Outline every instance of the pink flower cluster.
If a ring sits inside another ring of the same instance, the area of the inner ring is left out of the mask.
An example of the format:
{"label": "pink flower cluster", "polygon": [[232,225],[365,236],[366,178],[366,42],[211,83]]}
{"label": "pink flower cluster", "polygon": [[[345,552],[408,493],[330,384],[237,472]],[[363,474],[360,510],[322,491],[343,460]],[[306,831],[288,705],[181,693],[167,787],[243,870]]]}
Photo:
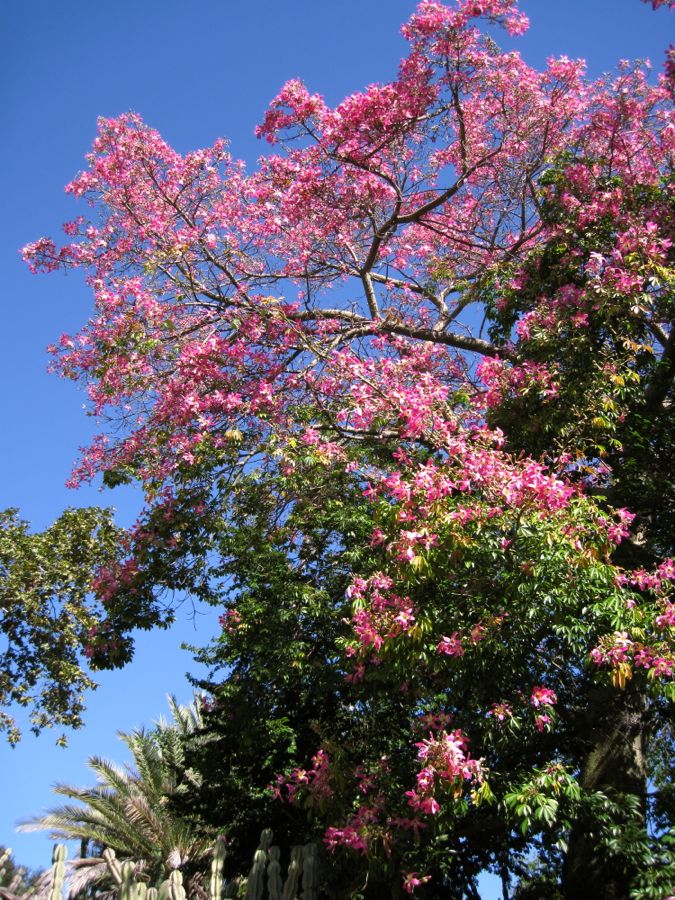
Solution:
{"label": "pink flower cluster", "polygon": [[545,706],[554,706],[557,702],[557,697],[554,691],[548,688],[541,686],[535,686],[532,690],[530,700],[533,707],[538,708]]}
{"label": "pink flower cluster", "polygon": [[431,876],[427,875],[424,876],[420,875],[416,872],[409,872],[404,875],[403,882],[403,890],[409,894],[413,894],[417,888],[422,886],[431,880]]}
{"label": "pink flower cluster", "polygon": [[[631,676],[632,669],[648,669],[649,678],[671,678],[675,669],[675,655],[671,641],[654,642],[650,645],[634,640],[625,632],[616,632],[601,639],[599,644],[590,652],[590,658],[596,665],[611,667],[614,671],[623,668],[626,679]],[[669,605],[665,618],[665,624],[672,628],[671,621],[675,622],[675,617],[672,613],[672,605]]]}
{"label": "pink flower cluster", "polygon": [[494,703],[488,713],[488,715],[492,716],[500,722],[502,722],[513,718],[513,713],[511,705],[506,700],[498,703]]}
{"label": "pink flower cluster", "polygon": [[650,591],[660,595],[668,594],[672,589],[672,583],[675,579],[675,559],[667,558],[651,572],[641,568],[628,572],[621,573],[618,577],[618,582],[623,585],[630,585],[641,591]]}
{"label": "pink flower cluster", "polygon": [[517,9],[517,0],[460,0],[452,8],[434,0],[424,0],[418,7],[410,22],[402,30],[404,37],[415,42],[431,39],[438,39],[439,33],[459,31],[466,28],[470,20],[483,17],[492,22],[497,22],[504,25],[510,34],[519,35],[525,32],[529,26],[528,17]]}
{"label": "pink flower cluster", "polygon": [[219,622],[224,632],[228,634],[234,634],[242,624],[242,617],[239,611],[235,608],[230,608],[225,611],[225,613],[219,617]]}
{"label": "pink flower cluster", "polygon": [[418,751],[418,758],[424,762],[424,767],[418,772],[416,789],[405,792],[409,804],[417,814],[435,815],[440,812],[441,806],[435,796],[440,791],[442,796],[448,793],[455,798],[460,796],[465,782],[480,782],[483,777],[483,768],[481,760],[472,759],[467,752],[468,742],[465,736],[458,730],[450,732],[442,730],[435,734],[430,732],[429,738],[416,744]]}
{"label": "pink flower cluster", "polygon": [[557,702],[557,696],[554,691],[543,686],[535,686],[532,690],[530,698],[530,702],[533,707],[538,710],[543,710],[535,715],[535,724],[538,731],[543,732],[551,723],[553,719],[552,708]]}
{"label": "pink flower cluster", "polygon": [[[560,57],[538,72],[478,30],[480,18],[521,35],[528,22],[514,0],[423,0],[402,31],[411,48],[391,83],[370,86],[332,107],[297,80],[288,82],[271,105],[257,133],[285,151],[262,159],[252,175],[229,156],[224,141],[181,156],[135,114],[102,120],[85,170],[67,188],[92,204],[92,223],[80,216],[65,225],[66,246],[44,237],[27,245],[23,255],[32,271],[83,268],[94,292],[95,312],[80,334],[62,337],[52,350],[59,373],[85,383],[91,412],[110,427],[93,441],[73,475],[73,485],[102,473],[136,479],[146,487],[149,509],[172,518],[173,487],[260,462],[260,471],[289,475],[307,460],[349,468],[383,519],[370,540],[386,571],[354,580],[350,589],[356,664],[349,680],[365,677],[365,656],[377,660],[388,640],[407,647],[425,612],[414,607],[410,584],[436,559],[448,560],[450,546],[490,530],[508,554],[514,518],[569,516],[576,488],[534,460],[509,456],[499,431],[486,426],[492,406],[525,393],[554,404],[561,390],[562,365],[525,358],[536,342],[569,340],[617,306],[647,333],[657,335],[658,270],[670,248],[664,204],[636,214],[628,202],[635,192],[654,193],[673,157],[675,135],[667,81],[651,82],[643,66],[625,66],[617,78],[586,81],[582,62]],[[446,800],[482,778],[482,763],[469,757],[465,737],[437,718],[417,748],[422,767],[407,798],[414,816],[393,820],[370,772],[358,775],[359,809],[344,827],[327,829],[326,844],[366,851],[376,829],[387,836],[393,826],[417,833]],[[535,175],[563,157],[571,160],[560,187],[551,185],[547,195],[584,234],[602,221],[607,244],[581,257],[570,244],[568,263],[580,277],[532,301],[524,315],[508,292],[529,290],[522,262],[558,232],[537,214]],[[506,265],[508,272],[499,311],[513,316],[518,343],[498,346],[466,332],[478,288]],[[590,652],[596,665],[637,667],[662,677],[671,674],[672,658],[663,642],[648,646],[619,631]],[[138,530],[130,536],[129,559],[98,573],[95,593],[106,604],[135,587],[152,535]],[[309,769],[296,768],[276,784],[277,796],[323,803],[333,792],[329,755],[319,749]],[[658,595],[654,623],[660,633],[673,627],[673,605],[666,596],[675,568],[669,560],[654,570],[622,575],[624,585]],[[464,630],[451,621],[434,622],[432,648],[456,662],[493,626],[486,620]],[[535,685],[530,698],[540,731],[550,724],[555,693]],[[623,511],[595,524],[615,544],[627,535],[631,514]],[[391,460],[376,466],[363,446],[395,447]],[[563,533],[574,554],[586,550],[573,521]],[[424,884],[429,876],[410,871],[403,882],[407,893]],[[513,715],[504,701],[489,711],[500,722]],[[226,632],[241,626],[235,609],[221,620]],[[165,549],[181,552],[181,533],[166,536]],[[598,378],[609,383],[621,373],[600,368]],[[90,634],[91,655],[108,635]],[[524,562],[520,572],[532,576],[535,563]],[[468,353],[483,359],[476,371]]]}
{"label": "pink flower cluster", "polygon": [[306,770],[297,766],[286,775],[278,775],[276,783],[272,788],[273,794],[278,799],[285,799],[292,803],[296,801],[300,792],[305,795],[315,804],[330,799],[333,795],[333,789],[331,783],[330,758],[325,750],[319,749],[312,759],[312,767]]}
{"label": "pink flower cluster", "polygon": [[369,838],[372,827],[379,824],[382,811],[384,807],[384,798],[380,795],[367,802],[361,803],[356,812],[344,827],[328,827],[324,835],[324,842],[329,850],[334,850],[340,846],[364,853],[369,849]]}
{"label": "pink flower cluster", "polygon": [[415,621],[414,608],[409,598],[400,596],[393,591],[394,582],[391,577],[380,572],[366,579],[360,577],[354,578],[346,594],[353,602],[355,607],[352,616],[353,628],[361,649],[379,651],[385,640],[394,638],[408,631]]}

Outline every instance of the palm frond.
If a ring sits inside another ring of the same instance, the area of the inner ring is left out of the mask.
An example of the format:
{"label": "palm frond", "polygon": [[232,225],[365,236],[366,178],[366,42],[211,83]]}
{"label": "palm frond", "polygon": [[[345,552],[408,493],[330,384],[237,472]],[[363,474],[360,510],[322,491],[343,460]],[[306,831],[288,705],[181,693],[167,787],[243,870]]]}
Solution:
{"label": "palm frond", "polygon": [[[185,766],[184,738],[202,726],[198,705],[180,706],[173,697],[168,697],[172,721],[159,720],[152,729],[137,729],[129,733],[120,732],[119,736],[131,754],[132,762],[125,767],[96,755],[88,763],[98,782],[92,787],[82,788],[67,784],[58,784],[54,789],[55,793],[72,801],[24,821],[19,826],[22,831],[48,830],[54,840],[84,840],[99,848],[113,849],[120,860],[131,859],[144,870],[152,883],[162,880],[170,869],[182,866],[186,861],[199,859],[208,853],[211,844],[197,836],[190,824],[176,817],[168,801],[175,789]],[[71,860],[69,864],[69,899],[81,896],[96,883],[96,898],[103,897],[106,887],[112,888],[110,872],[100,857]]]}

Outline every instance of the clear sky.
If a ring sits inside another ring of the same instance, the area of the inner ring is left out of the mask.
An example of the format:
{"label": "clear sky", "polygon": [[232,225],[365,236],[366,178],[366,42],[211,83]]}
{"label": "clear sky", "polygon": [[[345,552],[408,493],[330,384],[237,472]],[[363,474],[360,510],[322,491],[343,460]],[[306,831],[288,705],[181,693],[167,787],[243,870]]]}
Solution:
{"label": "clear sky", "polygon": [[[61,223],[87,210],[61,191],[82,165],[94,135],[97,116],[137,111],[180,152],[211,144],[218,135],[230,138],[232,154],[252,164],[267,148],[255,140],[252,131],[284,80],[298,76],[333,104],[352,91],[392,77],[405,46],[398,29],[414,10],[414,0],[115,0],[114,4],[84,0],[0,0],[0,99],[3,116],[0,155],[3,214],[0,218],[0,296],[5,338],[0,363],[4,425],[0,438],[0,508],[17,505],[36,527],[43,528],[67,505],[114,504],[123,525],[134,520],[139,501],[133,490],[101,495],[94,486],[74,493],[64,488],[71,464],[93,431],[76,388],[46,374],[45,346],[65,331],[75,331],[89,313],[89,295],[79,274],[32,277],[19,261],[18,247],[46,233],[58,238]],[[90,698],[85,728],[71,736],[68,750],[54,747],[54,735],[28,736],[14,751],[0,744],[0,843],[14,848],[18,861],[31,866],[48,864],[50,849],[45,836],[14,834],[14,821],[53,805],[50,785],[57,781],[89,784],[85,761],[92,753],[122,759],[115,732],[148,723],[166,710],[164,694],[172,692],[185,702],[191,694],[184,672],[197,673],[189,653],[179,650],[181,640],[203,645],[215,631],[217,612],[191,619],[186,604],[173,631],[141,636],[134,663],[122,672],[104,673],[101,689]],[[592,76],[613,68],[619,58],[650,57],[659,68],[675,19],[664,10],[656,13],[637,0],[525,0],[520,4],[533,21],[529,34],[515,41],[499,35],[502,45],[517,46],[530,64],[542,66],[547,56],[564,54],[587,59]],[[484,898],[494,896],[486,885]]]}

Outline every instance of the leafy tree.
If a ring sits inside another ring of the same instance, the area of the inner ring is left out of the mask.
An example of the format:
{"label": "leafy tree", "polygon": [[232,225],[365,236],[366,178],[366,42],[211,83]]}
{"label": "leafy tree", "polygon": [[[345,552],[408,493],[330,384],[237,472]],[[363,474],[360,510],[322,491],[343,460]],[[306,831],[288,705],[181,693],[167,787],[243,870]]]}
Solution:
{"label": "leafy tree", "polygon": [[[37,733],[48,726],[80,727],[84,693],[95,685],[87,670],[87,660],[96,661],[96,647],[105,645],[111,659],[122,663],[130,658],[130,641],[110,635],[107,618],[92,594],[92,575],[119,557],[123,531],[115,526],[110,511],[94,509],[68,510],[43,533],[31,534],[14,509],[0,513],[0,709],[0,730],[6,730],[10,743],[20,739],[20,729],[8,710],[13,706],[30,707],[31,729]],[[133,621],[142,624],[144,615],[138,607],[133,614]],[[123,610],[118,621],[127,623]]]}
{"label": "leafy tree", "polygon": [[74,801],[26,821],[20,826],[23,831],[48,830],[55,840],[80,841],[81,857],[70,862],[71,895],[77,895],[95,883],[97,890],[110,889],[112,876],[101,856],[105,849],[113,850],[121,862],[128,859],[136,863],[137,877],[155,886],[162,882],[171,870],[194,865],[204,857],[210,848],[209,841],[195,833],[188,824],[173,813],[169,801],[185,771],[183,742],[201,723],[198,705],[182,707],[169,697],[172,721],[159,720],[152,730],[138,730],[118,735],[131,754],[132,764],[122,766],[98,757],[92,757],[87,764],[98,778],[95,787],[81,788],[61,783],[54,788],[56,794]]}
{"label": "leafy tree", "polygon": [[[24,249],[34,270],[84,267],[95,291],[96,313],[79,335],[52,348],[62,374],[86,383],[93,410],[117,426],[94,442],[74,473],[74,482],[101,474],[108,487],[135,479],[144,487],[148,507],[123,546],[124,557],[98,572],[94,583],[115,638],[126,641],[136,615],[150,623],[165,590],[182,589],[227,606],[215,662],[231,667],[194,753],[206,785],[191,810],[204,822],[239,834],[241,852],[251,840],[254,816],[266,811],[290,834],[321,834],[327,849],[326,881],[363,895],[475,896],[475,876],[487,864],[525,895],[555,883],[567,898],[658,896],[670,866],[671,797],[666,787],[673,693],[673,491],[669,461],[673,444],[672,103],[672,65],[655,85],[640,64],[623,64],[615,77],[588,82],[581,63],[561,57],[539,73],[478,29],[481,17],[518,35],[528,26],[513,0],[461,0],[449,6],[425,0],[402,31],[411,48],[392,84],[371,86],[332,109],[295,80],[283,86],[258,131],[276,148],[248,176],[222,143],[181,157],[135,115],[101,121],[88,168],[68,188],[97,208],[96,224],[79,219],[65,227],[73,241],[59,249],[45,237]],[[264,785],[279,767],[278,793],[291,806],[272,808]],[[119,662],[111,645],[95,647],[99,664]]]}

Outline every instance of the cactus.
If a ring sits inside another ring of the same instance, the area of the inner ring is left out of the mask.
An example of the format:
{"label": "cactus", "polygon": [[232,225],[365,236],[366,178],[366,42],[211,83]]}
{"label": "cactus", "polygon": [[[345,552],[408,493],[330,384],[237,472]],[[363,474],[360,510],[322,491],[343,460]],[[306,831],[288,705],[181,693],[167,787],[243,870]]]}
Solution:
{"label": "cactus", "polygon": [[4,877],[6,873],[6,868],[5,864],[9,861],[11,854],[11,848],[6,848],[2,854],[0,854],[0,883],[2,885]]}
{"label": "cactus", "polygon": [[147,886],[143,883],[135,880],[135,865],[132,861],[128,860],[121,864],[116,858],[115,852],[108,847],[102,855],[108,869],[118,889],[116,893],[117,900],[147,900]]}
{"label": "cactus", "polygon": [[24,875],[26,874],[26,869],[22,867],[16,868],[13,875],[6,884],[5,880],[8,874],[8,864],[13,862],[11,858],[12,853],[11,848],[5,848],[0,855],[0,885],[7,895],[19,895],[21,892],[21,887]]}
{"label": "cactus", "polygon": [[25,868],[19,868],[14,875],[8,885],[7,888],[10,893],[16,894],[20,893],[22,881],[26,871]]}
{"label": "cactus", "polygon": [[172,871],[168,881],[169,885],[169,894],[170,900],[187,900],[185,889],[183,883],[182,873],[177,869]]}
{"label": "cactus", "polygon": [[137,881],[135,877],[136,866],[133,861],[127,860],[121,864],[116,858],[114,850],[107,848],[102,855],[109,872],[117,887],[115,894],[116,900],[157,900],[157,893],[155,889],[154,896],[150,892],[145,883]]}
{"label": "cactus", "polygon": [[122,864],[121,869],[122,882],[118,894],[119,900],[137,900],[138,890],[138,884],[135,879],[135,867],[133,862],[127,860]]}
{"label": "cactus", "polygon": [[[219,838],[213,847],[208,894],[208,900],[224,900],[228,898],[244,897],[248,900],[300,900],[318,900],[319,874],[318,848],[316,844],[292,847],[285,883],[282,878],[281,853],[279,846],[270,846],[273,836],[271,829],[264,829],[261,835],[259,846],[254,855],[253,862],[248,878],[237,877],[223,885],[223,871],[226,854],[226,844],[224,838]],[[176,870],[157,888],[148,888],[145,883],[136,881],[134,863],[128,860],[121,863],[117,860],[114,851],[106,849],[102,856],[116,886],[115,900],[188,900],[181,871]],[[49,900],[60,900],[60,888],[55,877]],[[59,856],[58,865],[64,867],[65,851],[63,847],[63,857]],[[198,896],[206,898],[206,892],[201,888]],[[6,856],[0,858],[1,865]],[[55,866],[57,861],[55,848]]]}
{"label": "cactus", "polygon": [[52,881],[49,893],[48,900],[61,900],[65,875],[65,862],[67,855],[67,849],[65,845],[61,844],[55,844],[52,859]]}
{"label": "cactus", "polygon": [[223,883],[223,867],[226,854],[226,847],[224,838],[219,837],[214,846],[211,864],[209,886],[209,900],[221,900]]}
{"label": "cactus", "polygon": [[267,881],[269,900],[281,900],[282,884],[280,858],[280,849],[276,846],[269,847],[268,856],[269,858],[267,876]]}
{"label": "cactus", "polygon": [[302,868],[303,846],[297,845],[292,848],[287,875],[282,894],[282,900],[296,900],[299,891],[300,883],[300,877],[302,873]]}
{"label": "cactus", "polygon": [[115,851],[107,847],[103,852],[102,857],[105,862],[109,872],[118,887],[122,885],[122,868],[116,858]]}
{"label": "cactus", "polygon": [[306,844],[303,849],[303,871],[302,886],[303,890],[302,894],[303,900],[317,900],[319,883],[318,870],[319,863],[318,858],[318,850],[316,844]]}
{"label": "cactus", "polygon": [[268,854],[268,849],[272,839],[272,833],[271,829],[264,829],[261,835],[260,844],[258,849],[255,853],[252,867],[247,882],[246,894],[245,895],[246,900],[262,900],[264,890],[265,872]]}

